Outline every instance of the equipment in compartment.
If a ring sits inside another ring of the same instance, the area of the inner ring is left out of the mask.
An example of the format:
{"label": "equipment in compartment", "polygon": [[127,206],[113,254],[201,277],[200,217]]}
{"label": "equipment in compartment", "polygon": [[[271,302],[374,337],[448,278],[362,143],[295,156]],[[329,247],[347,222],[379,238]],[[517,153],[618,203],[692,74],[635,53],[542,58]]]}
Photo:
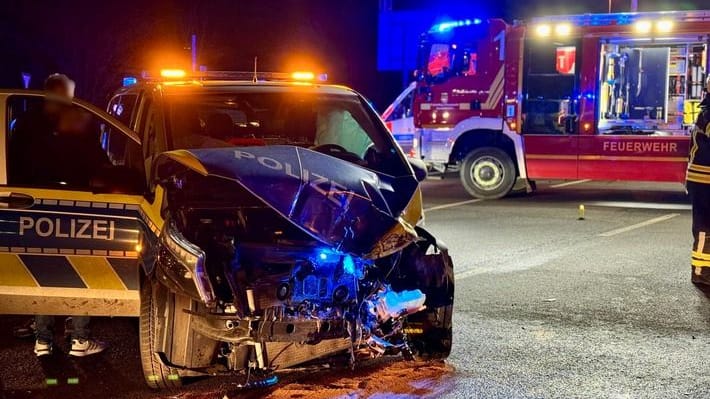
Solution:
{"label": "equipment in compartment", "polygon": [[696,112],[695,103],[702,98],[704,86],[704,71],[706,67],[706,48],[704,44],[691,43],[645,44],[619,42],[602,44],[601,53],[601,74],[599,111],[600,121],[599,126],[600,130],[607,130],[613,127],[626,126],[632,129],[676,131],[681,134],[694,119]]}

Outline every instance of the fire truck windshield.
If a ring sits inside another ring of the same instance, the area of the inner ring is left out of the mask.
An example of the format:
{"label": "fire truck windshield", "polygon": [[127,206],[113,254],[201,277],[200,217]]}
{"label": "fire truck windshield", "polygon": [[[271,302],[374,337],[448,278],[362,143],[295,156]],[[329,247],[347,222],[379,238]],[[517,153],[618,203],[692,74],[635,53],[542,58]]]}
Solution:
{"label": "fire truck windshield", "polygon": [[434,83],[440,83],[453,76],[468,76],[475,75],[477,71],[477,64],[479,60],[478,47],[478,42],[486,36],[488,24],[484,23],[462,26],[441,32],[437,31],[424,34],[420,43],[418,69],[424,78]]}

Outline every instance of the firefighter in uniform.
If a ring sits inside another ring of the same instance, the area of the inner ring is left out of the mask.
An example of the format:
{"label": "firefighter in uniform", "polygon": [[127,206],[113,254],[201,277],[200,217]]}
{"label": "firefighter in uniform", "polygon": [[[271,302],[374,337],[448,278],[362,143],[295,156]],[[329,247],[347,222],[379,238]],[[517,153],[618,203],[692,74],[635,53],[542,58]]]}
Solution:
{"label": "firefighter in uniform", "polygon": [[692,272],[691,281],[696,284],[702,284],[710,286],[710,76],[705,84],[708,92],[700,105],[701,109],[692,132],[692,139],[687,174],[687,189],[691,199],[692,207],[692,231],[694,239],[691,258]]}

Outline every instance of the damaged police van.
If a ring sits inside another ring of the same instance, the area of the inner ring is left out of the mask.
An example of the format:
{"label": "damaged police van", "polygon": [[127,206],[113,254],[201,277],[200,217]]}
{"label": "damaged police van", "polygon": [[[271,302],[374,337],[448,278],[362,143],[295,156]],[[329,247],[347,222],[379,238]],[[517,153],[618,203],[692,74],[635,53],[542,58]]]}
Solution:
{"label": "damaged police van", "polygon": [[[33,296],[62,297],[65,301],[52,301],[51,314],[139,315],[142,364],[148,385],[155,388],[180,386],[183,377],[239,372],[260,378],[251,385],[273,383],[272,373],[296,366],[348,362],[393,354],[408,359],[445,358],[451,349],[454,282],[453,265],[445,247],[417,224],[423,219],[420,183],[426,171],[417,164],[410,164],[367,101],[349,88],[283,79],[274,74],[255,78],[223,74],[220,80],[201,78],[175,81],[142,81],[120,89],[108,105],[109,116],[77,100],[72,104],[102,121],[95,137],[110,164],[96,169],[100,176],[83,189],[55,186],[25,187],[9,181],[5,220],[16,220],[17,235],[0,238],[5,263],[48,281],[47,272],[31,257],[41,255],[70,267],[83,283],[62,294],[63,287],[46,287],[40,282],[31,288]],[[0,307],[0,313],[47,312],[35,306],[0,271],[0,300],[12,299]],[[114,291],[98,285],[97,270],[113,273],[122,284]],[[8,121],[18,94],[4,93]]]}

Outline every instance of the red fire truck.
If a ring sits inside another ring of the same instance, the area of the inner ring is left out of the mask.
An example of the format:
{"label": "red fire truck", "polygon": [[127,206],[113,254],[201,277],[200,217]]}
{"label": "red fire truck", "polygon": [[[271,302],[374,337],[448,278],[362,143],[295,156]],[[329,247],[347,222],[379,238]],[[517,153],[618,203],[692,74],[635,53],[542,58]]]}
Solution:
{"label": "red fire truck", "polygon": [[[486,199],[503,197],[514,189],[531,189],[536,179],[584,179],[677,182],[683,181],[689,148],[689,130],[697,114],[707,72],[710,37],[710,11],[689,11],[553,16],[508,24],[499,18],[486,21],[474,19],[443,23],[435,26],[420,39],[417,81],[383,115],[403,147],[435,169],[459,168],[463,185],[472,196]],[[413,119],[413,132],[400,132],[401,118]]]}

